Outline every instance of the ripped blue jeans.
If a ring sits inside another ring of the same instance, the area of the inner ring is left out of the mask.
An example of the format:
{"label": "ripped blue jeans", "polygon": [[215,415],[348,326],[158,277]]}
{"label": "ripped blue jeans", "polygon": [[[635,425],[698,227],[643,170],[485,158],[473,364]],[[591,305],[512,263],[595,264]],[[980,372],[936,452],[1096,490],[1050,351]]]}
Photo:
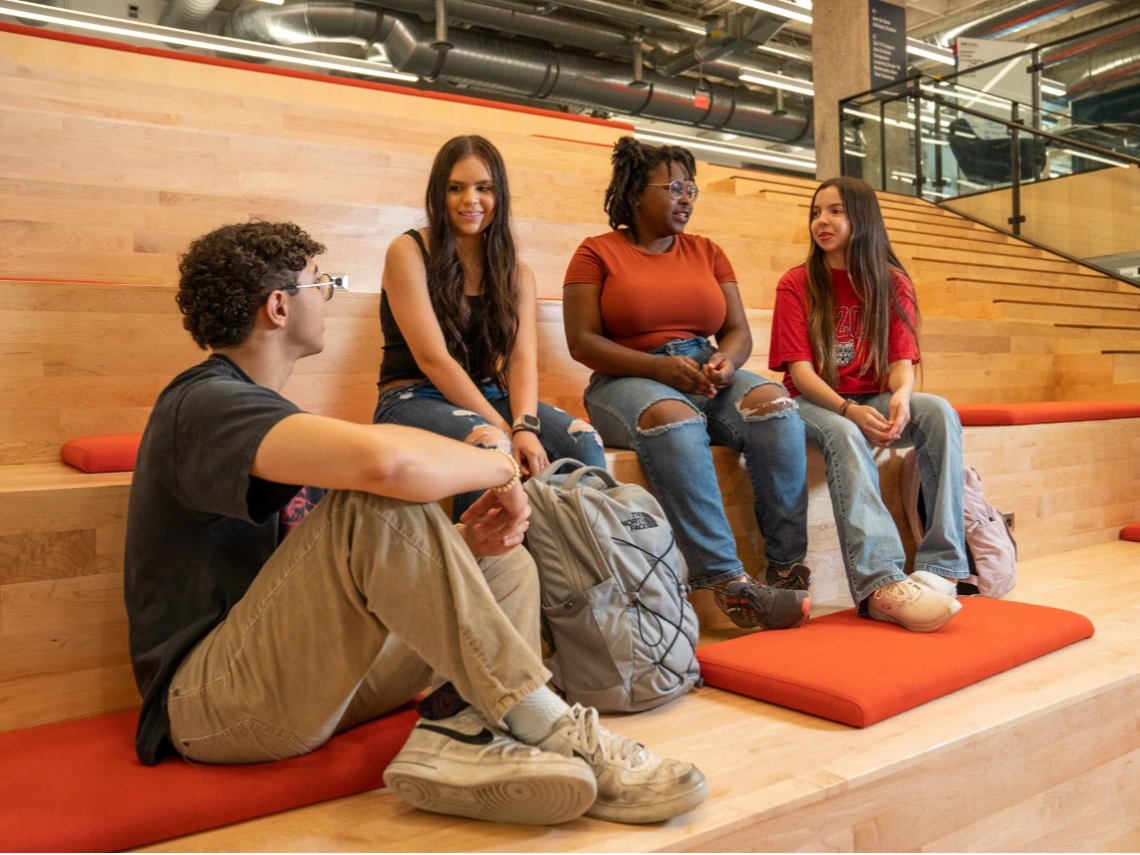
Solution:
{"label": "ripped blue jeans", "polygon": [[[756,520],[764,540],[768,567],[781,570],[803,560],[807,550],[807,504],[805,432],[794,403],[787,398],[767,405],[766,412],[741,411],[740,402],[756,387],[767,384],[783,388],[747,370],[737,370],[730,386],[713,398],[685,394],[652,379],[594,374],[585,393],[585,404],[592,423],[607,445],[635,450],[647,479],[672,526],[686,562],[692,588],[721,585],[745,572],[726,516],[709,444],[725,445],[744,456],[754,494]],[[664,400],[684,401],[696,409],[691,419],[647,430],[637,426],[645,410]],[[658,355],[682,355],[703,365],[715,352],[707,338],[677,339],[651,352]]]}
{"label": "ripped blue jeans", "polygon": [[[398,424],[422,429],[465,442],[477,428],[489,424],[482,417],[471,411],[455,407],[431,382],[424,381],[392,388],[381,394],[373,418],[374,423]],[[540,441],[551,462],[564,457],[573,458],[589,466],[605,467],[604,451],[598,435],[587,422],[555,407],[539,402],[537,414],[541,424]],[[493,408],[509,423],[513,420],[509,396],[493,384],[479,384],[480,391]],[[476,492],[457,495],[453,503],[453,519],[457,519],[481,494]]]}

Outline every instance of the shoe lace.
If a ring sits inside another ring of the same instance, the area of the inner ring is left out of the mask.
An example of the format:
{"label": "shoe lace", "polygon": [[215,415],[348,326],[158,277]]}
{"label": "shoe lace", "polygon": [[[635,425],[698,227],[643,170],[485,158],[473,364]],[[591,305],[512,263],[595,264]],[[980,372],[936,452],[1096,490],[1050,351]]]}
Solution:
{"label": "shoe lace", "polygon": [[904,604],[918,599],[924,592],[923,586],[909,578],[898,582],[883,586],[874,592],[873,597],[877,599],[883,599],[888,596],[900,604]]}
{"label": "shoe lace", "polygon": [[626,765],[633,766],[639,765],[647,759],[647,752],[643,745],[606,729],[600,723],[597,710],[591,707],[583,707],[576,703],[569,712],[574,725],[569,737],[569,741],[574,749],[586,756],[591,763],[604,763],[608,760],[615,759]]}

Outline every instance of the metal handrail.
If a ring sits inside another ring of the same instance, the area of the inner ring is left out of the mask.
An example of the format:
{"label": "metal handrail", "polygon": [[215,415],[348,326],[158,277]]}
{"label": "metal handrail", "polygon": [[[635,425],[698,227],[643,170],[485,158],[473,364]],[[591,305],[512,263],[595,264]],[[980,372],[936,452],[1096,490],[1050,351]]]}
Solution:
{"label": "metal handrail", "polygon": [[[1004,119],[976,110],[951,103],[942,96],[937,94],[923,93],[920,88],[916,88],[883,100],[881,104],[891,103],[909,98],[926,99],[955,111],[996,123],[1014,131],[1027,133],[1093,154],[1140,166],[1140,158],[1112,151],[1072,138],[1060,136],[1028,126],[1022,123]],[[844,99],[841,105],[841,110],[848,99]]]}

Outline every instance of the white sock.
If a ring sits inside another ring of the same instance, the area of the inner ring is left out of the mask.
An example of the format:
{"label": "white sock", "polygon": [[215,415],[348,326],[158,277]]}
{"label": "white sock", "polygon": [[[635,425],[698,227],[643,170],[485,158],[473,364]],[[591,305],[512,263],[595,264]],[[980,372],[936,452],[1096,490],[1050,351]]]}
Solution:
{"label": "white sock", "polygon": [[957,584],[956,580],[946,578],[925,570],[920,570],[912,573],[911,578],[916,581],[945,595],[955,598],[957,597]]}
{"label": "white sock", "polygon": [[542,686],[520,701],[505,714],[505,720],[512,735],[521,742],[535,746],[551,734],[558,719],[569,710],[568,705],[556,694],[546,686]]}

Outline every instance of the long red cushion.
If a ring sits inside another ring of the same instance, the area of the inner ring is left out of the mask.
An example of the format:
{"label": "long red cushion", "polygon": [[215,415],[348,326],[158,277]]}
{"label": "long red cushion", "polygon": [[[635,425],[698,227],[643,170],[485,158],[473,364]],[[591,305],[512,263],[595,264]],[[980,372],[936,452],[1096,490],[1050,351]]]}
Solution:
{"label": "long red cushion", "polygon": [[1121,532],[1121,539],[1131,541],[1136,541],[1140,542],[1140,523],[1133,523],[1123,528]]}
{"label": "long red cushion", "polygon": [[1084,616],[1060,609],[977,597],[963,600],[963,608],[948,625],[933,633],[914,633],[892,624],[862,618],[849,610],[812,620],[797,630],[753,634],[697,649],[704,681],[709,685],[858,727],[867,726],[1093,635],[1093,624]]}
{"label": "long red cushion", "polygon": [[142,434],[118,434],[77,438],[69,441],[61,449],[61,457],[64,462],[85,472],[92,473],[134,471]]}
{"label": "long red cushion", "polygon": [[402,746],[418,717],[411,707],[367,723],[333,738],[323,747],[305,756],[272,763],[238,766],[195,765],[173,757],[154,767],[144,767],[136,758],[133,745],[138,711],[129,711],[0,734],[0,851],[111,851],[129,848],[383,786],[382,772]]}
{"label": "long red cushion", "polygon": [[1140,402],[1114,401],[1071,402],[1066,401],[1051,402],[1036,402],[1001,404],[959,405],[955,407],[964,426],[1000,426],[1115,419],[1140,417]]}

